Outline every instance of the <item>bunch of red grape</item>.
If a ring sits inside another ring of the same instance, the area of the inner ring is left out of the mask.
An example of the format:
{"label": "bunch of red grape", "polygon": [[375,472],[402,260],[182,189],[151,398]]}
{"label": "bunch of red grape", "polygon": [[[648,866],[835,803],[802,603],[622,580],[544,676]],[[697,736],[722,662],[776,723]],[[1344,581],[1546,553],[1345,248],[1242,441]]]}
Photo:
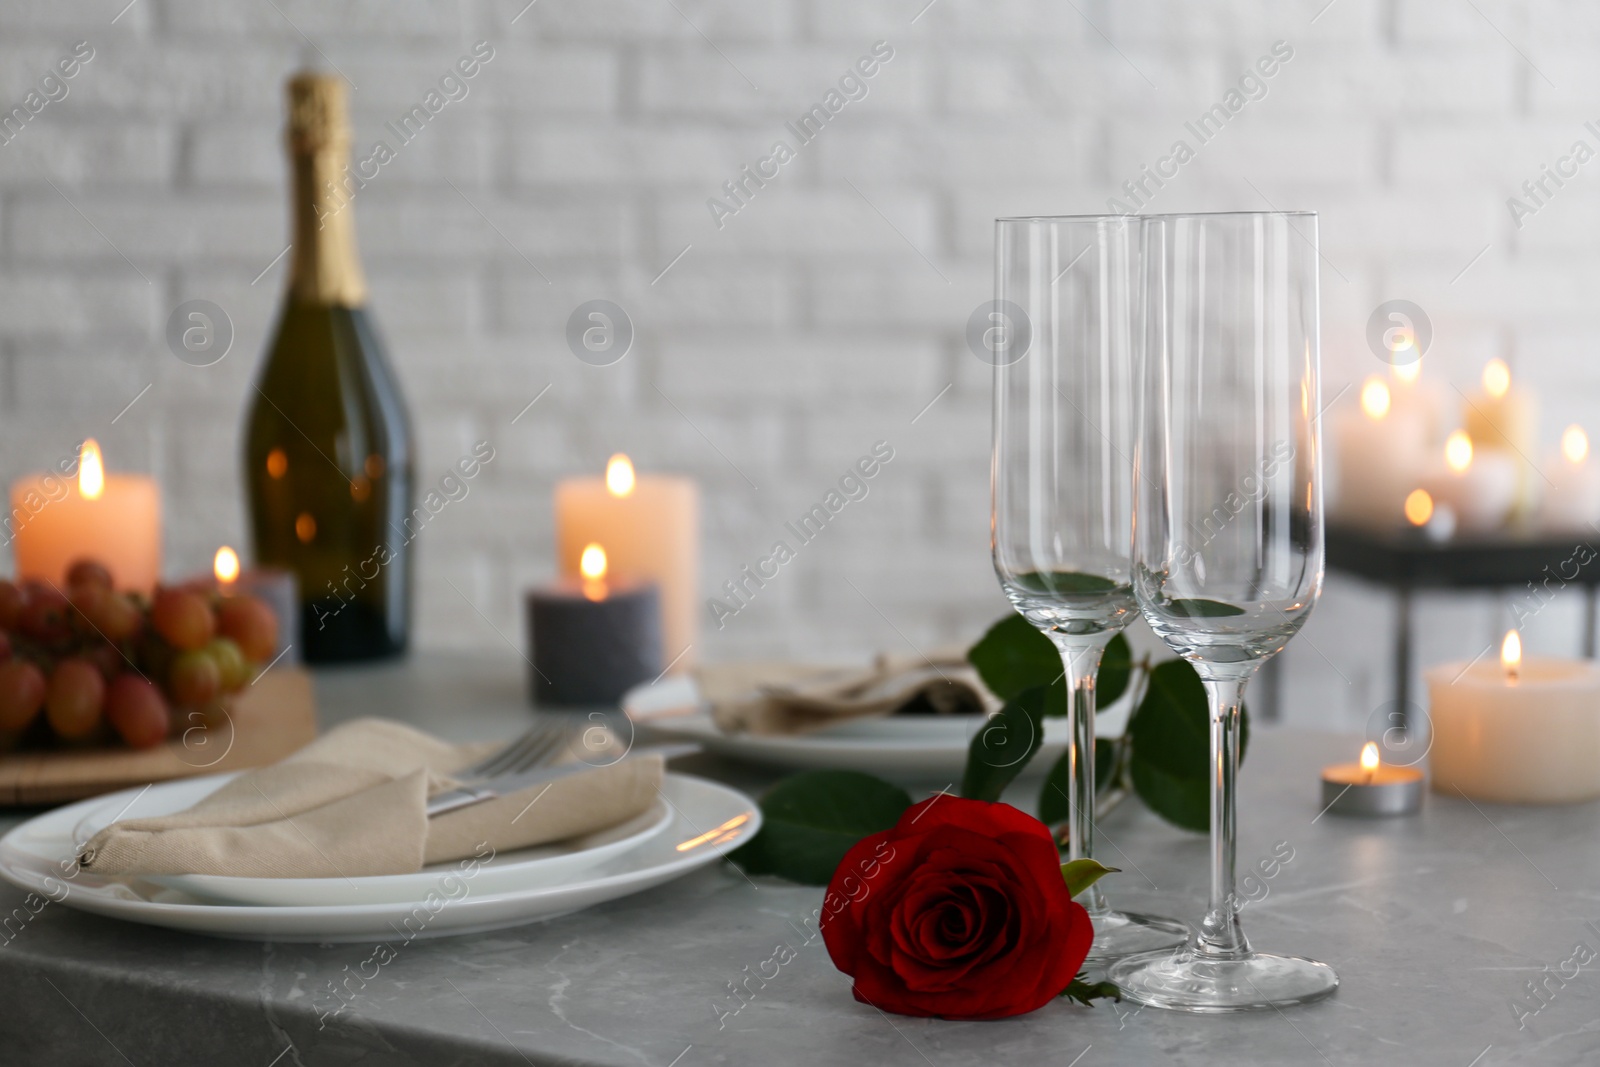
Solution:
{"label": "bunch of red grape", "polygon": [[79,560],[68,570],[65,592],[52,584],[30,580],[19,585],[0,579],[0,750],[31,741],[93,745],[118,737],[130,747],[143,748],[162,743],[174,729],[174,710],[209,716],[219,713],[224,698],[247,685],[258,668],[272,658],[277,638],[277,617],[264,602],[245,595],[223,595],[196,585],[158,588],[151,599],[115,591],[109,571],[97,561]]}

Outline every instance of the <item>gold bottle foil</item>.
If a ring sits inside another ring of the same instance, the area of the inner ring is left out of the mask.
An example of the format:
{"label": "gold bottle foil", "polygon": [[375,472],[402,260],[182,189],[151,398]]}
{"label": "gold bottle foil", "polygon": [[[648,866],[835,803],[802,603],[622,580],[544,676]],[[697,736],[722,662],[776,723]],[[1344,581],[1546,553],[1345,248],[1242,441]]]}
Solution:
{"label": "gold bottle foil", "polygon": [[336,76],[303,72],[291,78],[287,85],[289,112],[286,138],[291,160],[291,202],[293,245],[290,286],[293,297],[303,302],[350,307],[365,303],[366,287],[356,248],[353,221],[354,184],[348,173],[350,134],[344,81]]}

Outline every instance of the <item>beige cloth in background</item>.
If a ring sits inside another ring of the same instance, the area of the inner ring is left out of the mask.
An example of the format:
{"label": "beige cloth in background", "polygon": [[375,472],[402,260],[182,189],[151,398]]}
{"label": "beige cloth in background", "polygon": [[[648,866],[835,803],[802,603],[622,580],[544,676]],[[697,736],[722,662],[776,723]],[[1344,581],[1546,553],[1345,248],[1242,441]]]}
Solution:
{"label": "beige cloth in background", "polygon": [[663,760],[643,755],[428,819],[425,810],[428,796],[455,786],[450,773],[476,762],[495,746],[449,744],[395,721],[367,718],[342,725],[278,764],[243,773],[187,810],[165,816],[120,821],[98,832],[80,851],[82,866],[95,875],[209,874],[254,877],[352,877],[416,872],[425,864],[459,859],[477,853],[485,842],[497,852],[538,845],[604,829],[640,814],[653,802],[662,782]]}
{"label": "beige cloth in background", "polygon": [[921,698],[939,714],[990,713],[1002,706],[962,655],[948,652],[926,659],[879,656],[866,668],[824,668],[786,663],[739,663],[699,667],[695,679],[718,727],[724,732],[763,735],[801,734],[849,719],[892,714]]}

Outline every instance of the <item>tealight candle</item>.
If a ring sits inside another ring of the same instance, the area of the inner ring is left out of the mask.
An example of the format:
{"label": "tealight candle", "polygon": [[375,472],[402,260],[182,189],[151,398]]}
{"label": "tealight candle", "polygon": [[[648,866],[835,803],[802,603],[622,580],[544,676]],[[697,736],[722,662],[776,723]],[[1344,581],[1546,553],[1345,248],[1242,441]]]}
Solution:
{"label": "tealight candle", "polygon": [[82,445],[76,466],[76,483],[62,479],[55,471],[25,476],[12,484],[10,496],[14,529],[13,549],[17,576],[21,579],[37,579],[64,587],[68,568],[79,559],[94,559],[107,567],[118,589],[149,594],[160,578],[161,554],[160,491],[153,477],[106,473],[98,444],[91,438]]}
{"label": "tealight candle", "polygon": [[1499,662],[1488,661],[1440,665],[1424,673],[1429,687],[1432,739],[1430,758],[1435,790],[1486,801],[1543,804],[1578,802],[1600,797],[1600,665],[1590,661],[1523,658],[1519,634],[1512,629],[1503,640]]}
{"label": "tealight candle", "polygon": [[557,484],[554,498],[559,573],[571,580],[579,579],[582,553],[589,544],[604,544],[610,568],[619,580],[654,584],[659,587],[661,638],[672,670],[681,671],[693,664],[698,620],[698,494],[696,484],[687,478],[656,475],[638,475],[626,454],[611,456],[604,478],[564,479]]}
{"label": "tealight candle", "polygon": [[1448,505],[1462,529],[1479,531],[1496,529],[1503,525],[1517,501],[1519,482],[1518,464],[1511,456],[1499,451],[1479,451],[1468,433],[1458,430],[1447,437],[1441,462],[1437,462],[1426,471],[1422,480],[1435,505]]}
{"label": "tealight candle", "polygon": [[1543,469],[1546,481],[1543,487],[1538,515],[1540,526],[1549,529],[1580,529],[1600,520],[1600,473],[1590,461],[1588,436],[1581,427],[1572,424],[1563,432],[1559,456],[1546,463]]}
{"label": "tealight candle", "polygon": [[1414,813],[1420,808],[1425,775],[1415,767],[1381,763],[1376,743],[1366,742],[1357,763],[1329,766],[1322,773],[1322,800],[1325,811],[1337,815],[1360,816],[1386,816]]}
{"label": "tealight candle", "polygon": [[530,698],[540,706],[616,706],[626,691],[661,674],[660,600],[657,587],[609,580],[605,547],[593,542],[580,552],[580,576],[550,587],[526,593],[526,616],[530,644]]}
{"label": "tealight candle", "polygon": [[1454,532],[1456,523],[1454,512],[1448,505],[1436,506],[1431,496],[1425,489],[1417,488],[1407,496],[1404,505],[1404,514],[1410,524],[1423,532],[1429,540],[1439,542],[1448,541]]}
{"label": "tealight candle", "polygon": [[283,666],[299,662],[298,648],[300,615],[297,580],[294,573],[285,569],[264,567],[242,568],[237,552],[229,546],[222,546],[215,552],[213,563],[214,587],[221,596],[247,595],[263,601],[273,610],[278,620],[278,639],[274,653]]}
{"label": "tealight candle", "polygon": [[1383,379],[1374,375],[1363,382],[1358,411],[1342,411],[1335,424],[1338,479],[1336,512],[1342,517],[1367,524],[1391,526],[1399,523],[1405,498],[1416,485],[1416,471],[1424,453],[1425,425],[1415,414],[1393,411],[1391,389]]}

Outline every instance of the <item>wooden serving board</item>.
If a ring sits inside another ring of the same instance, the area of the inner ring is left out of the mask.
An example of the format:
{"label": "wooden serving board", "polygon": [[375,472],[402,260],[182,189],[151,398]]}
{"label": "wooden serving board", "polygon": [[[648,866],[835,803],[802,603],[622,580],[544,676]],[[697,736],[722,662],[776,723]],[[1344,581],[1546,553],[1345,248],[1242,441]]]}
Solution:
{"label": "wooden serving board", "polygon": [[313,691],[309,674],[300,668],[276,667],[232,699],[226,720],[210,725],[179,723],[179,734],[162,746],[141,750],[112,747],[76,750],[65,749],[22,751],[0,756],[0,806],[56,804],[157,781],[257,767],[280,760],[313,740],[317,731]]}

